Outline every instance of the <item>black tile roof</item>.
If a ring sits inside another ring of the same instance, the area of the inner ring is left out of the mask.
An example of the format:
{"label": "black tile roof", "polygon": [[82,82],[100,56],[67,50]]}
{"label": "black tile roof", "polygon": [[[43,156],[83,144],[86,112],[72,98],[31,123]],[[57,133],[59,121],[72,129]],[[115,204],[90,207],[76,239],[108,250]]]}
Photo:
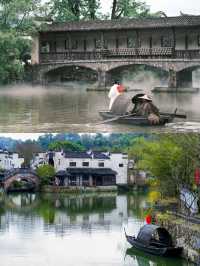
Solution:
{"label": "black tile roof", "polygon": [[102,176],[103,175],[115,175],[118,173],[109,168],[68,168],[66,169],[68,173],[73,174],[91,174],[91,175],[93,174]]}
{"label": "black tile roof", "polygon": [[106,155],[101,152],[95,151],[93,151],[93,158],[96,159],[110,159],[110,157]]}
{"label": "black tile roof", "polygon": [[66,151],[65,154],[65,158],[76,158],[91,159],[91,158],[98,159],[110,159],[110,157],[106,155],[101,152],[96,151],[94,152],[89,153],[87,152],[80,152],[70,151]]}
{"label": "black tile roof", "polygon": [[65,158],[81,158],[85,159],[83,158],[87,159],[90,159],[91,157],[91,155],[86,152],[78,152],[70,151],[66,151],[65,154]]}
{"label": "black tile roof", "polygon": [[200,26],[200,16],[190,16],[185,15],[185,16],[168,17],[146,18],[129,19],[109,20],[105,20],[85,21],[61,22],[49,24],[44,25],[41,32],[68,31],[79,31],[102,30],[125,29],[133,29],[152,28],[156,28],[177,27],[181,27]]}
{"label": "black tile roof", "polygon": [[65,177],[69,175],[68,172],[64,171],[65,170],[61,170],[57,172],[56,172],[55,176],[58,177]]}

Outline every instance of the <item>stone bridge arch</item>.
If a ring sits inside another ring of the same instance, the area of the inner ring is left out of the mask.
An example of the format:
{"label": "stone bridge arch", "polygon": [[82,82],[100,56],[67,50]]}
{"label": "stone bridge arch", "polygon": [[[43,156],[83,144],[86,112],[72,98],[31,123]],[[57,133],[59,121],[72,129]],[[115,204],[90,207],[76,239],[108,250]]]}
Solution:
{"label": "stone bridge arch", "polygon": [[127,61],[122,61],[112,62],[108,63],[107,68],[107,72],[113,71],[115,69],[128,66],[141,65],[148,66],[156,69],[160,69],[164,71],[169,72],[169,71],[172,66],[167,62],[163,62],[144,60],[138,61],[140,60],[135,61],[131,60],[125,60]]}
{"label": "stone bridge arch", "polygon": [[127,59],[121,58],[123,59],[113,59],[89,60],[75,61],[55,62],[44,63],[37,65],[33,66],[33,78],[36,83],[38,82],[41,83],[45,82],[45,76],[48,72],[56,70],[67,67],[77,67],[89,69],[96,72],[98,76],[98,87],[105,87],[110,72],[111,71],[117,68],[134,65],[143,65],[163,70],[169,72],[170,79],[169,83],[173,84],[168,87],[176,86],[176,80],[179,80],[173,77],[178,73],[185,70],[194,69],[200,67],[200,59],[193,60],[185,59],[175,59],[171,58],[165,59],[166,58],[158,59]]}
{"label": "stone bridge arch", "polygon": [[76,62],[65,62],[67,63],[57,64],[59,63],[55,64],[48,63],[50,64],[44,64],[36,66],[37,78],[38,82],[43,81],[45,80],[45,76],[52,71],[54,71],[65,68],[70,67],[78,67],[88,69],[92,71],[94,71],[98,73],[99,69],[99,66],[96,64],[87,63],[83,62],[82,63],[80,62],[74,63]]}
{"label": "stone bridge arch", "polygon": [[10,174],[4,179],[3,184],[4,190],[7,191],[14,181],[23,180],[33,184],[37,188],[39,185],[39,180],[38,176],[34,173],[30,171],[29,173],[28,171],[24,172],[17,171]]}

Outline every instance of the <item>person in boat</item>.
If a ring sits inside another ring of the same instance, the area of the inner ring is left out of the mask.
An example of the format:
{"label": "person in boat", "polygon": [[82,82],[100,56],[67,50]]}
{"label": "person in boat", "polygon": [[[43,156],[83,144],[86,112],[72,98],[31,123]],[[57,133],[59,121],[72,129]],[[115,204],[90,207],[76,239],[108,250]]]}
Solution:
{"label": "person in boat", "polygon": [[137,104],[134,108],[132,112],[133,113],[140,116],[147,116],[151,124],[159,124],[160,119],[159,110],[152,102],[152,98],[149,96],[145,94],[142,96],[138,97],[138,101],[139,100]]}
{"label": "person in boat", "polygon": [[146,94],[144,93],[140,93],[138,94],[137,94],[131,99],[132,103],[134,106],[131,110],[131,113],[136,114],[138,110],[139,109],[141,104],[143,103],[143,101],[140,97],[144,96]]}
{"label": "person in boat", "polygon": [[109,110],[113,109],[112,108],[112,106],[117,97],[125,91],[124,87],[117,81],[115,81],[109,92],[108,97],[110,100],[109,106]]}

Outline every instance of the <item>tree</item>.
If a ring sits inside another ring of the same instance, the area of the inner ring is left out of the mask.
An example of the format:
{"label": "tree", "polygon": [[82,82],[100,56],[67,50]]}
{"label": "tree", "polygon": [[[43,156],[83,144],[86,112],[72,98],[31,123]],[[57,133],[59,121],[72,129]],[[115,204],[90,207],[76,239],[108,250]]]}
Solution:
{"label": "tree", "polygon": [[200,136],[195,134],[174,134],[170,135],[155,136],[154,139],[148,140],[140,139],[137,143],[133,148],[129,150],[130,157],[134,157],[137,162],[138,167],[143,169],[149,172],[158,179],[158,188],[163,196],[180,196],[180,192],[183,187],[189,189],[190,191],[194,190],[194,172],[199,163]]}
{"label": "tree", "polygon": [[144,2],[141,2],[137,0],[113,0],[112,4],[111,19],[118,19],[124,17],[130,17],[134,18],[143,17],[147,17],[152,16],[149,8]]}
{"label": "tree", "polygon": [[0,32],[0,83],[5,84],[13,81],[22,79],[24,73],[23,62],[22,64],[24,57],[25,59],[26,54],[30,52],[30,41],[29,41],[17,36],[15,33],[7,32],[8,33],[2,32]]}
{"label": "tree", "polygon": [[24,165],[27,167],[29,167],[30,163],[30,161],[33,157],[33,154],[36,153],[41,152],[42,150],[42,148],[36,142],[29,140],[27,140],[27,141],[19,143],[16,143],[15,151],[19,153],[20,156],[24,157]]}
{"label": "tree", "polygon": [[81,14],[84,19],[87,19],[94,20],[100,17],[101,15],[99,9],[100,11],[100,0],[86,0],[82,1],[82,14]]}
{"label": "tree", "polygon": [[93,20],[100,16],[100,0],[63,0],[59,1],[55,0],[51,0],[48,4],[49,7],[50,5],[50,9],[49,16],[53,18],[54,21],[70,21],[84,19],[89,19]]}
{"label": "tree", "polygon": [[53,18],[54,21],[64,22],[67,21],[79,20],[80,19],[81,1],[82,0],[63,0],[59,1],[55,0],[51,0],[47,3],[50,7],[50,11],[49,16]]}
{"label": "tree", "polygon": [[23,33],[32,31],[35,28],[34,19],[35,14],[40,12],[42,6],[41,1],[42,0],[10,0],[8,1],[4,0],[0,0],[0,29],[3,31],[15,30]]}
{"label": "tree", "polygon": [[42,186],[45,185],[49,185],[55,175],[55,170],[53,166],[49,165],[42,165],[37,168],[36,173],[40,179],[40,183]]}
{"label": "tree", "polygon": [[68,141],[57,141],[50,143],[48,149],[49,147],[49,150],[59,151],[63,150],[68,151],[81,151],[85,150],[84,146],[83,146],[79,144]]}

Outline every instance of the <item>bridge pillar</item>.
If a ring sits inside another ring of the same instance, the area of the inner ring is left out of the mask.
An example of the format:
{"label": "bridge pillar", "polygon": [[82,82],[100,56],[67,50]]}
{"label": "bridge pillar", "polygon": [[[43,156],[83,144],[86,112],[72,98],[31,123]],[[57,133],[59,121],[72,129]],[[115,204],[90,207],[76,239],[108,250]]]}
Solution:
{"label": "bridge pillar", "polygon": [[98,87],[101,88],[105,88],[106,86],[106,71],[99,69],[98,72]]}
{"label": "bridge pillar", "polygon": [[169,78],[168,87],[171,88],[177,88],[178,86],[178,77],[177,72],[173,71],[175,70],[170,69],[169,72]]}

